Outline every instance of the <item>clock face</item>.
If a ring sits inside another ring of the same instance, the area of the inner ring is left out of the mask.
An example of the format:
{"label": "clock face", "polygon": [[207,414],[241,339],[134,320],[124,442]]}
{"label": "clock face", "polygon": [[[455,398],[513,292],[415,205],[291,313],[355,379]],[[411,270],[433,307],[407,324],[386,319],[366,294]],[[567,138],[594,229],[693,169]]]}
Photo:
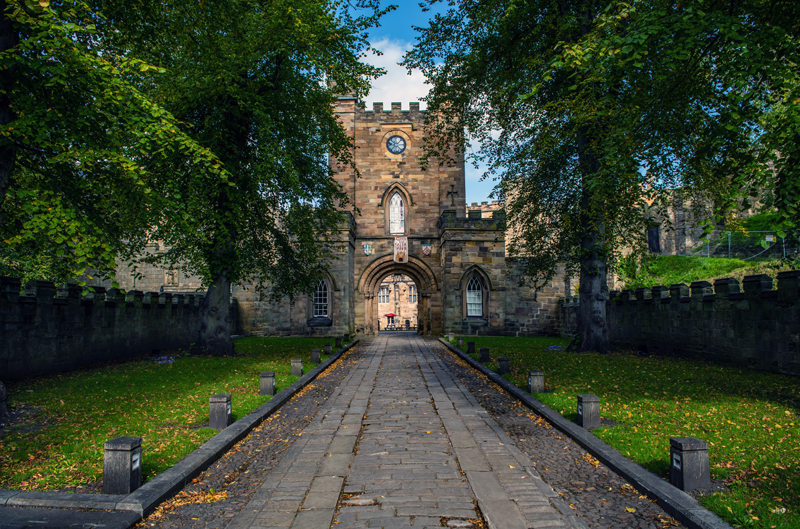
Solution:
{"label": "clock face", "polygon": [[386,144],[390,153],[395,154],[400,154],[404,151],[406,147],[406,143],[403,137],[396,135],[389,137]]}

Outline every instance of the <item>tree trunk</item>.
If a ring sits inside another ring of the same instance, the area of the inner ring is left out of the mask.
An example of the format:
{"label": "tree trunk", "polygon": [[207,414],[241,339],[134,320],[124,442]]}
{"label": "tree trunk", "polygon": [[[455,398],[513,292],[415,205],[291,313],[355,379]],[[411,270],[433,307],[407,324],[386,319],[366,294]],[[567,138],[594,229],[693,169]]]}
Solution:
{"label": "tree trunk", "polygon": [[230,296],[231,282],[226,272],[221,272],[209,287],[201,306],[201,325],[198,340],[195,346],[195,351],[204,354],[212,354],[217,356],[234,354],[234,346],[231,336],[233,328],[233,320],[230,305]]}
{"label": "tree trunk", "polygon": [[592,194],[591,177],[600,170],[599,161],[591,146],[589,131],[585,129],[578,133],[578,154],[584,177],[581,204],[581,232],[579,304],[577,327],[577,341],[569,347],[580,352],[592,351],[607,353],[610,348],[606,316],[606,301],[608,296],[607,277],[607,262],[603,247],[603,240],[605,225],[602,216],[602,207],[594,202],[596,198]]}
{"label": "tree trunk", "polygon": [[[13,143],[3,139],[0,143],[0,205],[4,201],[5,195],[11,183],[11,177],[14,167],[16,154]],[[5,126],[12,122],[14,118],[11,108],[11,102],[8,95],[11,91],[14,72],[7,70],[0,72],[0,111],[0,126]],[[8,3],[4,0],[0,0],[0,38],[0,52],[5,52],[17,45],[19,37],[18,33],[11,22],[5,14]]]}

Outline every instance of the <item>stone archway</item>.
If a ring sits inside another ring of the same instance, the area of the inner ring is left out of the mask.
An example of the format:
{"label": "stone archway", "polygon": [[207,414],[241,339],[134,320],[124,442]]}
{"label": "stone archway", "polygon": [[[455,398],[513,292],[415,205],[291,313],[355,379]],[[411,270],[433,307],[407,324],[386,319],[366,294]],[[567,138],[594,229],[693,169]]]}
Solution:
{"label": "stone archway", "polygon": [[376,257],[364,270],[358,282],[356,300],[357,308],[355,316],[356,322],[356,329],[366,334],[375,334],[378,328],[377,321],[377,296],[381,281],[390,274],[403,274],[411,278],[417,287],[419,296],[418,307],[418,328],[420,333],[430,334],[432,330],[432,320],[441,321],[441,317],[433,318],[431,312],[431,298],[439,299],[440,295],[440,288],[437,280],[432,270],[420,259],[411,254],[408,263],[395,263],[392,254]]}

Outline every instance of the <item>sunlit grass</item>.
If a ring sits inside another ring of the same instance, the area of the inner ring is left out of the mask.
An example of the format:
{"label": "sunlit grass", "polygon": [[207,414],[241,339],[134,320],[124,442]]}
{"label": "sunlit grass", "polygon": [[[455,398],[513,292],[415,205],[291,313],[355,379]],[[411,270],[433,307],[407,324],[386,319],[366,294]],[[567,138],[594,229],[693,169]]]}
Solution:
{"label": "sunlit grass", "polygon": [[146,481],[170,467],[214,435],[216,431],[202,427],[208,423],[208,398],[219,393],[232,393],[234,421],[244,416],[271,398],[259,396],[259,376],[262,371],[275,371],[279,391],[298,379],[289,375],[291,358],[302,357],[305,372],[316,366],[310,363],[310,350],[315,347],[320,348],[331,339],[279,338],[242,338],[235,341],[237,357],[193,357],[172,353],[173,362],[158,363],[150,359],[9,383],[10,404],[37,410],[38,416],[11,427],[0,443],[0,487],[29,490],[41,490],[77,486],[101,480],[104,442],[117,436],[141,436],[143,440],[143,476]]}
{"label": "sunlit grass", "polygon": [[528,369],[544,370],[547,392],[534,396],[570,420],[576,419],[577,394],[597,394],[601,400],[601,415],[618,423],[614,428],[597,428],[593,433],[626,456],[663,477],[669,474],[669,437],[693,436],[708,442],[712,479],[726,480],[731,492],[704,496],[700,501],[727,521],[738,526],[800,528],[800,382],[797,378],[682,359],[638,356],[634,353],[609,355],[568,353],[547,348],[554,346],[565,348],[570,340],[559,338],[478,338],[464,337],[464,341],[476,341],[476,349],[489,346],[492,360],[502,355],[510,358],[513,373],[505,377],[519,387],[526,388]]}

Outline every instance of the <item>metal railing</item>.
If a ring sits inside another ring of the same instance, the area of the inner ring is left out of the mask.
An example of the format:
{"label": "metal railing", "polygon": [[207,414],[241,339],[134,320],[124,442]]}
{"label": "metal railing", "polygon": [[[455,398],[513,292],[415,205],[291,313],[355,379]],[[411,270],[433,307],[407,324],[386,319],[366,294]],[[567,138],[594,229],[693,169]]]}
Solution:
{"label": "metal railing", "polygon": [[[693,227],[678,227],[668,230],[663,230],[661,234],[661,255],[698,256],[732,258],[747,260],[774,259],[796,256],[800,251],[797,240],[778,237],[777,231],[773,230],[732,231],[726,230],[716,230],[709,234],[706,239],[700,239],[704,229]],[[766,247],[762,246],[762,241],[766,243]]]}

